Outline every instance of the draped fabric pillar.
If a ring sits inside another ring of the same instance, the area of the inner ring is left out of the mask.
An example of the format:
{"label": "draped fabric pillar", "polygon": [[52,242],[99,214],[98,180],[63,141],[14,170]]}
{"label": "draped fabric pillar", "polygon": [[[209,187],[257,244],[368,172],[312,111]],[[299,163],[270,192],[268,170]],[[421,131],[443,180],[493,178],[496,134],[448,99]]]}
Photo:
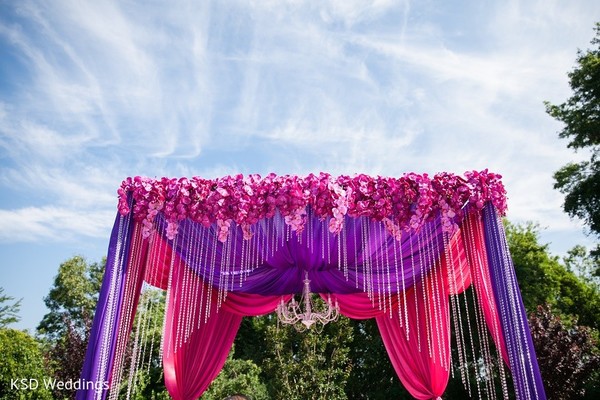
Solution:
{"label": "draped fabric pillar", "polygon": [[[385,346],[391,361],[401,381],[410,394],[417,399],[429,399],[441,397],[448,383],[450,367],[450,331],[448,295],[443,275],[439,267],[418,284],[407,291],[406,304],[398,306],[406,308],[408,317],[408,325],[402,323],[399,319],[399,313],[392,313],[391,317],[384,315],[375,317]],[[422,295],[427,292],[427,296]]]}
{"label": "draped fabric pillar", "polygon": [[470,215],[463,222],[461,229],[461,238],[468,260],[473,278],[473,282],[478,298],[478,304],[482,310],[486,324],[493,340],[503,359],[510,366],[506,348],[506,344],[500,322],[498,310],[492,286],[484,238],[483,223],[480,215]]}
{"label": "draped fabric pillar", "polygon": [[[141,290],[167,290],[161,347],[167,389],[175,400],[195,399],[202,394],[223,366],[243,316],[272,313],[280,303],[305,290],[338,301],[341,313],[353,319],[375,318],[393,366],[405,387],[418,400],[442,396],[452,367],[450,346],[451,322],[457,338],[462,379],[470,362],[492,364],[486,325],[501,357],[509,364],[519,399],[545,398],[525,314],[501,224],[495,210],[506,210],[505,192],[499,176],[486,170],[466,172],[464,178],[446,173],[431,176],[410,173],[398,178],[370,177],[365,175],[333,177],[327,174],[298,176],[254,175],[211,179],[127,178],[119,190],[119,212],[111,236],[105,274],[81,378],[91,383],[77,393],[78,399],[118,398],[124,356]],[[464,346],[474,346],[475,341],[483,342],[484,353],[471,352],[469,361]],[[131,388],[140,357],[134,353],[129,374]],[[476,322],[470,323],[467,295],[472,296]],[[482,379],[493,375],[487,369]],[[469,327],[463,334],[463,320]]]}
{"label": "draped fabric pillar", "polygon": [[453,269],[453,275],[463,277],[456,285],[464,291],[470,275],[461,273],[465,264],[463,251],[463,258],[456,255],[454,264],[448,265],[446,258],[442,258],[423,280],[399,295],[394,297],[392,306],[387,312],[375,306],[365,293],[360,293],[334,296],[340,306],[340,311],[343,315],[355,319],[375,318],[391,362],[402,383],[412,396],[418,399],[428,399],[440,397],[444,392],[448,382],[450,369],[450,330],[448,268]]}
{"label": "draped fabric pillar", "polygon": [[485,229],[485,241],[490,273],[490,279],[494,294],[505,340],[509,361],[517,396],[520,399],[546,399],[545,392],[540,373],[525,310],[518,285],[502,222],[493,205],[487,204],[483,211],[483,218]]}
{"label": "draped fabric pillar", "polygon": [[[263,296],[240,293],[229,293],[224,301],[220,304],[218,294],[211,286],[206,283],[176,254],[167,250],[163,253],[173,258],[170,264],[160,262],[154,267],[158,269],[153,275],[162,277],[163,283],[170,270],[171,275],[165,321],[163,352],[163,363],[166,387],[174,400],[186,400],[197,399],[208,387],[223,367],[240,325],[243,316],[255,316],[273,312],[282,296]],[[157,243],[162,239],[156,238]]]}
{"label": "draped fabric pillar", "polygon": [[145,258],[148,246],[146,242],[142,241],[138,224],[133,221],[132,216],[118,215],[113,228],[110,241],[103,282],[97,306],[81,376],[82,388],[78,390],[76,396],[78,400],[89,399],[105,399],[112,381],[120,381],[121,368],[112,368],[122,364],[128,337],[133,321],[145,272]]}

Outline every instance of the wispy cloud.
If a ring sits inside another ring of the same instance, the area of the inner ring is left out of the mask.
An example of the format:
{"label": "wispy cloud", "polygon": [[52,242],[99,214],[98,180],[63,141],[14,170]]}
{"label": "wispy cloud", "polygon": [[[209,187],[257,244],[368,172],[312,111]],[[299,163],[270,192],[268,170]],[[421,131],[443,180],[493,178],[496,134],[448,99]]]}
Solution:
{"label": "wispy cloud", "polygon": [[510,218],[540,220],[555,229],[579,229],[560,212],[561,196],[552,189],[551,173],[573,156],[555,136],[560,126],[545,115],[542,100],[561,101],[570,93],[565,79],[578,47],[586,47],[592,35],[593,18],[600,10],[595,1],[481,3],[464,10],[440,1],[420,2],[385,0],[326,1],[178,2],[177,6],[113,1],[93,2],[57,1],[45,4],[26,0],[7,7],[0,19],[0,39],[8,76],[0,81],[0,185],[7,196],[23,199],[22,204],[6,201],[0,204],[1,215],[11,223],[23,218],[18,233],[0,240],[45,240],[50,237],[93,236],[105,234],[114,213],[115,191],[121,179],[129,175],[198,175],[215,176],[243,171],[294,173],[323,170],[338,173],[364,172],[394,176],[410,170],[432,172],[489,168],[504,174],[510,197]]}

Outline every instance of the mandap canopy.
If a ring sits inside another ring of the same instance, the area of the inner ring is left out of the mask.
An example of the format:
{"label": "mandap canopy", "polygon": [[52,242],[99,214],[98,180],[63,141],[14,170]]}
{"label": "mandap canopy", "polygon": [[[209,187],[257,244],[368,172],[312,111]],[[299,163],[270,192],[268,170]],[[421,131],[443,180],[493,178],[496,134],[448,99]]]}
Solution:
{"label": "mandap canopy", "polygon": [[[473,379],[464,371],[468,356],[476,351],[470,343],[479,343],[477,359],[483,364],[476,371],[477,389],[495,395],[494,384],[478,383],[490,380],[492,364],[497,364],[504,398],[509,393],[503,360],[509,368],[517,399],[545,399],[545,395],[521,297],[500,218],[506,210],[505,191],[498,174],[472,171],[462,176],[445,173],[433,175],[409,173],[398,178],[374,177],[363,175],[334,177],[326,173],[304,176],[229,176],[217,179],[189,178],[171,179],[127,178],[119,190],[118,213],[110,240],[106,270],[86,356],[78,399],[116,398],[123,375],[123,362],[142,288],[153,286],[167,291],[161,351],[166,386],[173,399],[197,399],[221,370],[243,317],[272,313],[280,302],[302,292],[305,275],[310,279],[312,292],[336,299],[342,314],[355,319],[375,318],[391,361],[403,385],[417,399],[439,398],[444,393],[454,362],[458,364],[463,382]],[[472,285],[476,326],[466,325],[460,294]],[[452,361],[450,343],[457,347],[458,360]]]}

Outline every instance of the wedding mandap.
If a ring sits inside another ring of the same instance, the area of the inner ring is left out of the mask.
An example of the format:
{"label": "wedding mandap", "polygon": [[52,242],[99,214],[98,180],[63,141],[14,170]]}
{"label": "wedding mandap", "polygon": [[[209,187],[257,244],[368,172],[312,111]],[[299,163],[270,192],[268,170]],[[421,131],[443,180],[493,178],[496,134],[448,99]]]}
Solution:
{"label": "wedding mandap", "polygon": [[[283,323],[297,323],[307,328],[332,321],[338,313],[353,319],[375,319],[389,358],[402,384],[415,399],[441,399],[451,375],[459,375],[466,387],[475,378],[478,389],[472,395],[507,398],[513,391],[518,399],[546,399],[544,389],[521,296],[501,219],[506,213],[506,194],[500,175],[484,170],[457,175],[450,173],[427,174],[407,173],[399,177],[329,175],[325,173],[305,175],[241,175],[216,178],[126,178],[118,190],[118,210],[109,243],[106,268],[81,377],[85,384],[77,394],[78,399],[114,399],[133,373],[124,373],[126,360],[134,370],[139,363],[139,342],[134,319],[146,289],[167,291],[160,349],[166,387],[173,400],[198,399],[223,368],[243,317],[276,313]],[[320,296],[326,308],[322,313],[311,307],[314,296]],[[477,359],[476,378],[469,377],[467,362]],[[465,315],[467,301],[473,301],[472,315]],[[501,384],[490,382],[493,375]]]}

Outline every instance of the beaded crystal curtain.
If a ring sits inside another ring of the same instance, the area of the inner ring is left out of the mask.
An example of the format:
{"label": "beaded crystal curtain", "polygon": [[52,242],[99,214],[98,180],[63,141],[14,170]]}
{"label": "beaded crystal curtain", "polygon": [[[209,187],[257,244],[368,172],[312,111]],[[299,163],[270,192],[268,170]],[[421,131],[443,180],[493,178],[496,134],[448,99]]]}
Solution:
{"label": "beaded crystal curtain", "polygon": [[[124,381],[128,398],[135,390],[136,369],[144,367],[147,322],[139,318],[131,334],[136,310],[146,310],[153,304],[145,293],[165,289],[167,298],[161,346],[166,388],[174,399],[198,399],[222,368],[243,316],[272,313],[279,304],[302,292],[304,279],[310,279],[311,292],[336,300],[342,314],[356,319],[375,318],[391,361],[402,383],[416,399],[440,398],[454,369],[473,397],[509,397],[507,374],[509,369],[517,398],[542,400],[545,396],[526,317],[500,219],[506,209],[506,195],[499,175],[484,171],[466,172],[463,177],[443,172],[432,176],[410,173],[396,179],[363,175],[334,177],[326,173],[304,176],[248,175],[214,179],[192,178],[171,179],[127,178],[119,190],[118,213],[111,237],[105,274],[82,375],[84,386],[77,394],[78,399],[116,398]],[[127,377],[123,366],[129,340],[133,342]],[[478,363],[474,378],[467,372],[468,364]],[[501,389],[496,389],[492,376],[501,379]],[[452,345],[457,348],[453,360]]]}

